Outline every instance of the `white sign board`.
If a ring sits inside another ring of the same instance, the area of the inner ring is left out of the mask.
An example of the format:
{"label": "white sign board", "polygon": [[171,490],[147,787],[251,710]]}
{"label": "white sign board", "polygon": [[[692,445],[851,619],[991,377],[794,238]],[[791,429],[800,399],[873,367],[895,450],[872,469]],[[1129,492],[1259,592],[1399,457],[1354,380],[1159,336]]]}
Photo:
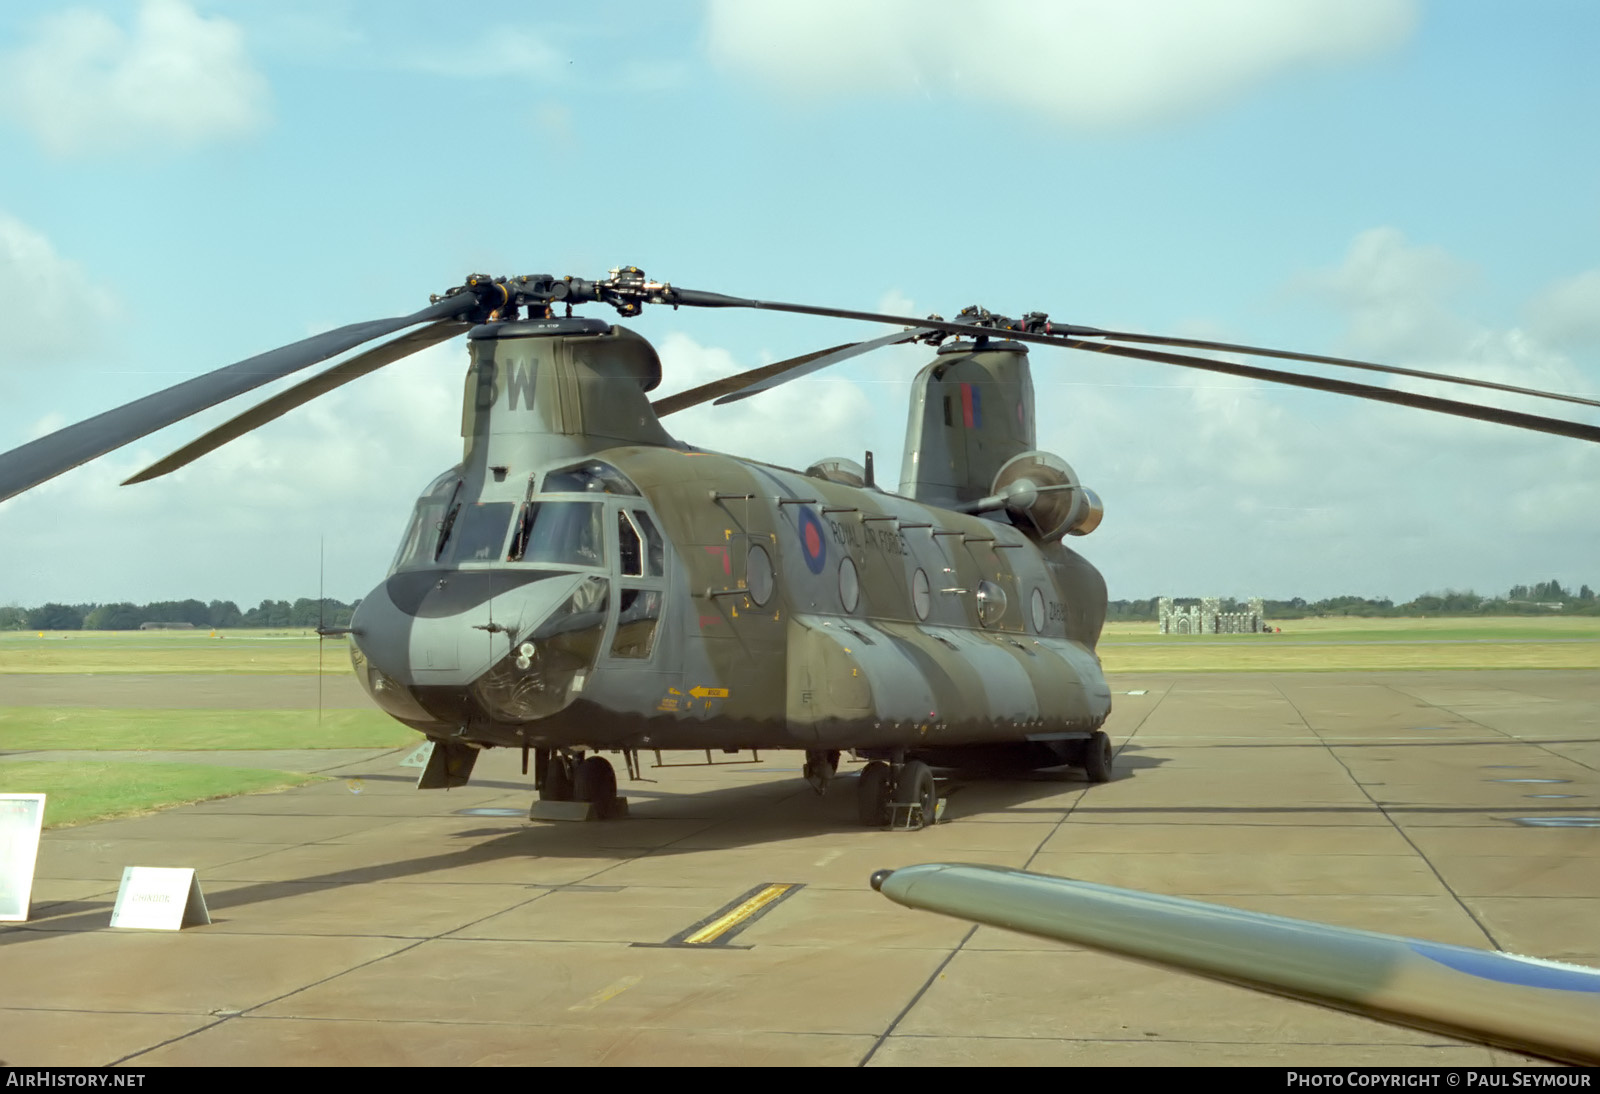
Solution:
{"label": "white sign board", "polygon": [[211,923],[195,869],[127,867],[124,871],[110,925],[114,928],[176,930],[182,927]]}
{"label": "white sign board", "polygon": [[45,806],[46,794],[0,794],[0,921],[25,921],[29,914],[31,890]]}

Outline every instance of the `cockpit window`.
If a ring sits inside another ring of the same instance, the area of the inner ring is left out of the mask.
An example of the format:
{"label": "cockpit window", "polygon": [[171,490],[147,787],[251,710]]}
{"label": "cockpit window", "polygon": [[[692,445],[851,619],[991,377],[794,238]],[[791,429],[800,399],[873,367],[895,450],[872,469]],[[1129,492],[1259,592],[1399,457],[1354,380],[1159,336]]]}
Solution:
{"label": "cockpit window", "polygon": [[433,565],[436,556],[444,523],[461,485],[458,473],[453,470],[435,480],[417,503],[391,570],[395,571]]}
{"label": "cockpit window", "polygon": [[644,538],[645,548],[646,575],[653,577],[664,577],[664,553],[663,538],[648,514],[639,510],[633,510],[631,514]]}
{"label": "cockpit window", "polygon": [[643,576],[644,568],[642,541],[637,529],[625,511],[618,510],[618,526],[620,570],[623,576]]}
{"label": "cockpit window", "polygon": [[614,467],[601,461],[589,461],[576,467],[562,469],[548,473],[544,478],[543,493],[588,493],[639,496],[640,492],[630,480]]}
{"label": "cockpit window", "polygon": [[599,503],[571,501],[525,502],[507,557],[509,561],[584,566],[599,566],[605,564],[602,507]]}
{"label": "cockpit window", "polygon": [[466,503],[453,508],[446,518],[441,534],[437,558],[449,557],[456,562],[481,561],[495,561],[499,559],[515,506],[509,502],[491,503]]}

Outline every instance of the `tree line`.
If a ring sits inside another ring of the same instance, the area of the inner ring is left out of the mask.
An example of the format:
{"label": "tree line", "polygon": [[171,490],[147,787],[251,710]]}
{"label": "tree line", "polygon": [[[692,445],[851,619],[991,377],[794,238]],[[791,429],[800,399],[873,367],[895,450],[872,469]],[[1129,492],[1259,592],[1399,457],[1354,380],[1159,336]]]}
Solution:
{"label": "tree line", "polygon": [[[1375,599],[1352,595],[1333,597],[1311,602],[1301,598],[1263,601],[1263,611],[1268,620],[1334,616],[1379,617],[1563,615],[1600,615],[1600,598],[1586,583],[1575,593],[1553,580],[1526,585],[1517,585],[1501,596],[1482,596],[1474,592],[1451,590],[1424,594],[1399,605],[1386,598]],[[1119,621],[1158,621],[1159,615],[1158,598],[1109,601],[1107,619]],[[1223,597],[1218,610],[1225,612],[1247,612],[1248,602]]]}
{"label": "tree line", "polygon": [[136,630],[146,623],[187,624],[197,628],[266,628],[285,627],[348,626],[358,601],[348,604],[331,598],[317,599],[300,598],[291,603],[286,600],[264,600],[256,607],[242,612],[233,601],[159,601],[139,605],[132,602],[71,604],[49,603],[36,607],[0,606],[0,630]]}
{"label": "tree line", "polygon": [[[233,601],[200,600],[72,604],[48,603],[38,607],[0,606],[0,630],[134,630],[146,623],[188,624],[198,628],[252,628],[348,626],[359,600],[348,604],[338,600],[301,598],[294,601],[265,599],[256,607],[242,612]],[[1263,601],[1267,619],[1289,619],[1328,616],[1386,617],[1528,615],[1600,615],[1600,598],[1586,583],[1575,593],[1553,580],[1512,587],[1504,596],[1484,597],[1470,591],[1447,590],[1423,595],[1398,605],[1389,600],[1347,595],[1309,602],[1302,598]],[[1158,621],[1158,598],[1109,601],[1107,619],[1119,621]],[[1247,612],[1248,602],[1222,597],[1220,611]]]}

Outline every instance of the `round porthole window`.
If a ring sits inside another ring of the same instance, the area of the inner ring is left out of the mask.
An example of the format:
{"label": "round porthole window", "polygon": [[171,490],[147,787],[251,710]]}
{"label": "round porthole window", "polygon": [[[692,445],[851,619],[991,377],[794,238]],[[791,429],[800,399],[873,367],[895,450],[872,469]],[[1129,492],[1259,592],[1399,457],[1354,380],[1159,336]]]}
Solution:
{"label": "round porthole window", "polygon": [[1034,588],[1031,599],[1031,614],[1035,631],[1041,633],[1045,630],[1046,614],[1046,607],[1044,595],[1040,589]]}
{"label": "round porthole window", "polygon": [[858,572],[852,559],[847,556],[841,558],[839,569],[839,592],[842,605],[846,612],[853,612],[858,608],[860,592]]}
{"label": "round porthole window", "polygon": [[919,620],[926,620],[931,606],[931,594],[929,580],[924,570],[918,568],[914,575],[912,585],[912,595],[914,609]]}
{"label": "round porthole window", "polygon": [[761,545],[750,545],[747,560],[746,585],[751,600],[758,606],[764,606],[771,598],[774,588],[775,577],[770,557]]}
{"label": "round porthole window", "polygon": [[1002,588],[993,582],[984,580],[979,582],[976,597],[980,622],[985,627],[993,626],[999,622],[1005,614],[1007,606],[1007,597]]}

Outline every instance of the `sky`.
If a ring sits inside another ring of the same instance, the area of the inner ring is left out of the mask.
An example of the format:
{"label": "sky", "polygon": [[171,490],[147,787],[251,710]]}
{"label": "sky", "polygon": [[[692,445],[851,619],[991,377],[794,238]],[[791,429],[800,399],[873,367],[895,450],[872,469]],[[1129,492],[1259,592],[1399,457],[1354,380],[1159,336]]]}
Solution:
{"label": "sky", "polygon": [[[1060,321],[1344,355],[1600,398],[1600,5],[1542,0],[1515,9],[1485,0],[753,0],[507,8],[482,21],[409,0],[92,0],[78,5],[20,0],[0,6],[0,451],[187,378],[333,326],[412,311],[469,273],[595,276],[629,263],[678,286],[918,317],[978,304],[1011,316],[1040,309]],[[1105,523],[1071,545],[1103,570],[1112,596],[1410,597],[1447,588],[1492,593],[1535,580],[1600,585],[1600,445],[1161,365],[1036,349],[1040,447],[1063,456],[1106,503]],[[315,597],[356,598],[382,579],[418,491],[458,459],[463,343],[455,340],[340,389],[166,478],[129,488],[119,481],[274,391],[263,388],[0,503],[0,604]],[[724,408],[703,407],[665,420],[684,442],[789,466],[874,450],[881,481],[897,481],[910,381],[929,351],[902,346]],[[655,309],[627,323],[659,347],[668,391],[883,329],[795,315]],[[1592,409],[1403,380],[1407,388],[1600,424]]]}

